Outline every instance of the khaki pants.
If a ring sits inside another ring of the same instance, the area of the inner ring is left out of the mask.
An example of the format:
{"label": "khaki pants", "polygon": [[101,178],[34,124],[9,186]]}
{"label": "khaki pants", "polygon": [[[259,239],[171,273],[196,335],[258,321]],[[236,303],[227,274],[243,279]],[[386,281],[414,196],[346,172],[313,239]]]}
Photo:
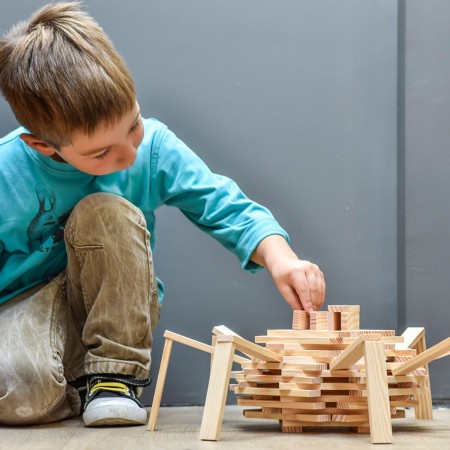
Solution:
{"label": "khaki pants", "polygon": [[51,281],[21,294],[0,307],[0,424],[11,425],[44,423],[56,421],[79,414],[81,402],[77,390],[67,383],[88,374],[101,373],[117,373],[142,378],[147,378],[151,360],[152,331],[159,319],[160,307],[148,232],[142,212],[125,199],[114,195],[101,193],[88,196],[74,208],[64,229],[68,260],[66,270]]}

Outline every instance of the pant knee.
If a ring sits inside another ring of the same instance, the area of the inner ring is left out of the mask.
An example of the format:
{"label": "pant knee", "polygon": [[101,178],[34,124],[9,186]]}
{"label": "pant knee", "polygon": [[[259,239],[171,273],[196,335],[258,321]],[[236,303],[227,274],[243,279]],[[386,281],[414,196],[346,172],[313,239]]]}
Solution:
{"label": "pant knee", "polygon": [[47,418],[52,415],[54,410],[58,408],[65,398],[66,384],[65,380],[56,380],[52,374],[46,366],[45,362],[32,364],[28,361],[21,361],[14,367],[10,365],[10,370],[3,370],[0,379],[0,423],[7,425],[19,425],[39,423],[53,421]]}
{"label": "pant knee", "polygon": [[72,212],[71,216],[75,216],[77,221],[97,219],[102,218],[115,221],[120,221],[127,217],[135,221],[141,225],[146,226],[145,218],[141,210],[124,198],[114,194],[102,193],[95,193],[84,198],[77,204]]}

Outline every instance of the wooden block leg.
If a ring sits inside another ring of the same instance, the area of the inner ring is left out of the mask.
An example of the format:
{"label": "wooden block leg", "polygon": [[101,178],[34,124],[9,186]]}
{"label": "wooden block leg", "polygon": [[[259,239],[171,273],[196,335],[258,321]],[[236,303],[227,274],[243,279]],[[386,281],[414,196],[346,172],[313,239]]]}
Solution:
{"label": "wooden block leg", "polygon": [[367,377],[367,393],[371,441],[373,443],[392,443],[392,429],[388,388],[386,362],[383,343],[375,341],[365,341],[365,357]]}
{"label": "wooden block leg", "polygon": [[215,348],[211,372],[208,386],[206,399],[200,432],[200,439],[216,441],[220,439],[224,409],[227,395],[228,387],[235,348],[234,342],[222,342],[218,341]]}
{"label": "wooden block leg", "polygon": [[153,399],[150,416],[147,429],[150,431],[154,431],[155,430],[157,418],[162,397],[166,377],[173,341],[166,338],[163,351],[157,382]]}
{"label": "wooden block leg", "polygon": [[[419,403],[415,410],[415,415],[416,419],[422,419],[429,420],[433,419],[432,403],[431,388],[430,384],[429,375],[428,364],[424,366],[426,371],[426,376],[421,386],[426,392],[416,395],[415,398]],[[419,354],[426,350],[426,343],[425,334],[423,334],[422,338],[417,342],[416,346],[417,354]]]}

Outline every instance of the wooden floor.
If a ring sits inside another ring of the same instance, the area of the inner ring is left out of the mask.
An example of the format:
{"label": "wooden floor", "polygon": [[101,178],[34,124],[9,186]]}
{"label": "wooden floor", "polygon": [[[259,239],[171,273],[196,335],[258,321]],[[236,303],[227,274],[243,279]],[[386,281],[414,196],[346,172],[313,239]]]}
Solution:
{"label": "wooden floor", "polygon": [[[137,427],[98,428],[94,429],[84,427],[80,417],[52,425],[28,427],[0,427],[0,449],[67,450],[138,450],[152,449],[156,450],[193,449],[253,449],[262,450],[267,449],[286,450],[343,449],[347,450],[365,448],[379,449],[380,445],[371,445],[369,435],[358,435],[344,428],[337,432],[329,429],[312,429],[302,434],[284,434],[280,432],[276,421],[242,418],[242,407],[226,406],[221,438],[220,442],[205,442],[198,439],[203,407],[181,407],[161,408],[158,419],[157,430],[153,432],[147,431],[145,426]],[[450,409],[434,409],[434,421],[415,421],[413,411],[407,411],[407,418],[394,420],[394,443],[387,448],[412,450],[419,449],[433,450],[440,449],[450,450]]]}

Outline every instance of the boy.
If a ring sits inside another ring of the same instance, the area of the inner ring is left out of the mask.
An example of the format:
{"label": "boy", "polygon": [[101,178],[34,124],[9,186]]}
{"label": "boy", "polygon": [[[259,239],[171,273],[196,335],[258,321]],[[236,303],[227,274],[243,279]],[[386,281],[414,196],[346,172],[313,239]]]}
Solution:
{"label": "boy", "polygon": [[124,63],[100,27],[73,2],[44,6],[27,21],[16,25],[0,42],[0,87],[22,127],[12,132],[0,141],[0,191],[2,195],[0,224],[0,423],[7,425],[46,423],[79,414],[82,402],[77,387],[86,379],[87,393],[82,417],[86,426],[146,423],[146,414],[137,397],[137,392],[148,383],[153,329],[159,318],[163,290],[154,273],[152,256],[155,209],[164,204],[176,206],[194,223],[237,255],[244,269],[254,271],[266,266],[279,290],[292,308],[310,311],[321,307],[326,292],[323,275],[317,266],[296,256],[287,243],[288,236],[268,210],[248,199],[232,180],[212,173],[192,151],[160,122],[141,118],[132,79]]}

